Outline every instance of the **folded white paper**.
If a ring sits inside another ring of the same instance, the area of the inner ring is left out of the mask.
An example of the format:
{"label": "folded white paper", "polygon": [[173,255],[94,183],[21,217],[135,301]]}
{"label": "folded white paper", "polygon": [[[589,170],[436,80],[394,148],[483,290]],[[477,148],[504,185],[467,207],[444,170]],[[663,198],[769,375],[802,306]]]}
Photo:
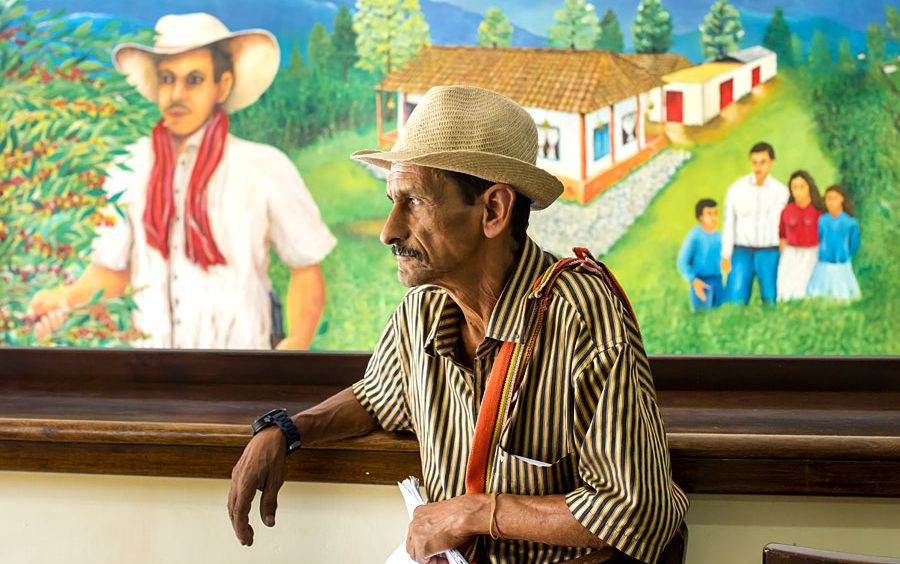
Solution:
{"label": "folded white paper", "polygon": [[[405,502],[409,518],[412,519],[414,511],[417,507],[426,503],[420,493],[418,480],[414,477],[410,477],[398,484]],[[411,559],[406,550],[406,544],[404,540],[388,557],[384,564],[417,564]],[[441,554],[452,564],[467,564],[466,560],[459,551],[455,549],[451,549]]]}

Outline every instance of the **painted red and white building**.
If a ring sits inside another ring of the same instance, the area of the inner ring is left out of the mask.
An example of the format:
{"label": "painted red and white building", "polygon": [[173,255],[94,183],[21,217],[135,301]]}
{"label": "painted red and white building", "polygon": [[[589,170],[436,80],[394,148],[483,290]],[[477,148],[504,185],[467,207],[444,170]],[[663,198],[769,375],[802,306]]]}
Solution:
{"label": "painted red and white building", "polygon": [[[429,87],[455,84],[475,86],[494,90],[516,101],[533,117],[538,129],[538,166],[557,176],[566,187],[563,197],[585,203],[613,184],[666,145],[665,136],[648,136],[646,122],[652,92],[661,93],[664,83],[661,76],[691,65],[686,59],[677,55],[623,55],[601,50],[569,50],[542,48],[512,48],[428,46],[402,68],[393,71],[376,87],[379,144],[386,148],[392,146],[407,118]],[[383,101],[390,102],[396,110],[396,122],[384,127],[381,110]]]}
{"label": "painted red and white building", "polygon": [[761,46],[757,46],[728,54],[724,59],[677,70],[662,77],[664,88],[651,93],[651,110],[648,117],[653,121],[673,122],[693,126],[707,125],[732,103],[748,95],[758,86],[774,78],[777,73],[777,57],[775,53]]}

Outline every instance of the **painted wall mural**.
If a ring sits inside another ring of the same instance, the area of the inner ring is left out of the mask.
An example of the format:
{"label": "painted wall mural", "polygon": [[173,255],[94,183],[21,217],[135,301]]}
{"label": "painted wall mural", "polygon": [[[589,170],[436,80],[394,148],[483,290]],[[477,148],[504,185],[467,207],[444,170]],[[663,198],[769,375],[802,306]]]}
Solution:
{"label": "painted wall mural", "polygon": [[493,89],[514,99],[532,115],[539,134],[537,164],[560,178],[566,188],[562,200],[532,216],[529,235],[559,256],[586,245],[619,276],[639,317],[649,352],[659,354],[900,355],[900,72],[900,13],[895,2],[820,3],[807,0],[619,0],[593,5],[583,0],[496,0],[491,6],[471,0],[261,0],[252,3],[208,0],[125,3],[114,0],[1,0],[0,22],[0,345],[258,349],[369,350],[406,290],[397,282],[395,260],[378,236],[390,205],[384,194],[384,174],[347,158],[354,150],[391,146],[424,93],[433,85],[466,84]]}

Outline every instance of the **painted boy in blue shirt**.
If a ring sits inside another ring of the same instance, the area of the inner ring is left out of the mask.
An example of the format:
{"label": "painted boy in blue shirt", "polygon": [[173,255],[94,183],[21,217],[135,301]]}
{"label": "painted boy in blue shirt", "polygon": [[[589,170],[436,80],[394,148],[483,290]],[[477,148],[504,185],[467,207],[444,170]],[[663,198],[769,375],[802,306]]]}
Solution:
{"label": "painted boy in blue shirt", "polygon": [[721,256],[722,235],[716,230],[718,223],[717,203],[711,199],[702,199],[696,204],[695,213],[698,223],[686,236],[679,253],[677,263],[678,270],[690,285],[690,302],[692,309],[709,309],[720,306],[724,299],[724,288],[722,283]]}

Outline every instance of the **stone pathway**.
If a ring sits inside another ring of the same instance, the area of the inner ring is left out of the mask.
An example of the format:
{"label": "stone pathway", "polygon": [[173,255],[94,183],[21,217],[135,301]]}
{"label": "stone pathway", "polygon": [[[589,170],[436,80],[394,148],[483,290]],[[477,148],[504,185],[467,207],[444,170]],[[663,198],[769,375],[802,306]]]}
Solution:
{"label": "stone pathway", "polygon": [[529,235],[545,249],[559,256],[571,256],[573,246],[584,246],[590,249],[598,258],[607,253],[612,246],[645,210],[654,197],[666,186],[677,171],[691,156],[691,152],[667,148],[586,205],[563,201],[558,201],[545,210],[531,213]]}

